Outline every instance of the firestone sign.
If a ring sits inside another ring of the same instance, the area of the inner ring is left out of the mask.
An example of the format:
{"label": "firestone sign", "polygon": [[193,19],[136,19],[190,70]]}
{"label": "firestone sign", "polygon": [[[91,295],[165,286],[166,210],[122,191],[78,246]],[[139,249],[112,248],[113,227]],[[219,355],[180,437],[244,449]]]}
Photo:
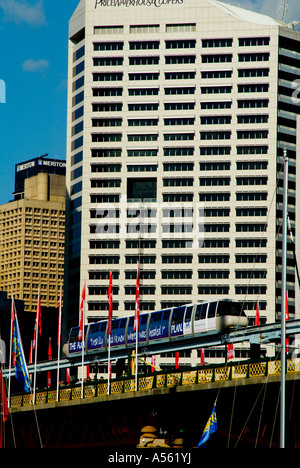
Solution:
{"label": "firestone sign", "polygon": [[108,6],[113,7],[126,6],[124,7],[137,6],[151,6],[160,7],[163,5],[174,5],[183,4],[184,0],[95,0],[95,8]]}

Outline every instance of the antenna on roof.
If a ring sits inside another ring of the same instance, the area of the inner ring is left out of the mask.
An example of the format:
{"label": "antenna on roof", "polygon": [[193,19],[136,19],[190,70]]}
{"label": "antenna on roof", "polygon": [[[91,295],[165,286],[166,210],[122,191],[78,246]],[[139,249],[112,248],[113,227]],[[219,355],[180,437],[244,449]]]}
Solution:
{"label": "antenna on roof", "polygon": [[277,19],[280,21],[284,22],[285,20],[286,14],[288,10],[288,0],[279,0],[278,6],[277,9]]}

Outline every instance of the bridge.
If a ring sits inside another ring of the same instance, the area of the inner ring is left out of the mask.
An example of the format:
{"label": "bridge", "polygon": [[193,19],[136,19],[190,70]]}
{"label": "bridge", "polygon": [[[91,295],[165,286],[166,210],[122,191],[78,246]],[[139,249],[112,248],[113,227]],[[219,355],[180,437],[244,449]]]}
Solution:
{"label": "bridge", "polygon": [[[58,398],[56,389],[37,390],[35,402],[32,394],[12,394],[10,402],[10,419],[6,422],[7,447],[32,448],[75,448],[102,447],[114,449],[118,447],[135,448],[139,440],[140,428],[150,424],[158,428],[162,434],[168,433],[168,437],[174,439],[178,430],[185,430],[186,447],[193,447],[197,444],[211,411],[214,402],[217,397],[217,413],[219,428],[216,438],[211,441],[212,446],[223,447],[279,447],[279,421],[278,406],[280,391],[281,361],[275,358],[252,361],[230,362],[220,365],[209,365],[195,368],[161,371],[138,375],[138,387],[135,391],[135,376],[111,380],[109,389],[107,381],[93,381],[85,383],[83,396],[80,385],[60,387]],[[171,351],[198,347],[215,346],[233,342],[248,341],[255,344],[263,344],[280,340],[280,324],[273,324],[233,331],[224,336],[207,336],[196,343],[184,344],[181,340],[172,345]],[[300,404],[295,396],[300,386],[300,359],[287,359],[286,372],[287,416],[287,447],[300,447],[300,438],[298,414]],[[286,335],[299,333],[300,321],[291,321],[287,324]],[[57,363],[49,361],[38,365],[41,371],[56,369]],[[60,367],[79,366],[83,363],[78,359],[71,363],[67,360],[61,361]],[[127,352],[115,350],[112,359],[127,357]],[[166,343],[164,352],[157,343],[156,353],[168,352]],[[104,362],[107,358],[104,353],[98,360]],[[84,363],[90,365],[91,361],[87,356]]]}

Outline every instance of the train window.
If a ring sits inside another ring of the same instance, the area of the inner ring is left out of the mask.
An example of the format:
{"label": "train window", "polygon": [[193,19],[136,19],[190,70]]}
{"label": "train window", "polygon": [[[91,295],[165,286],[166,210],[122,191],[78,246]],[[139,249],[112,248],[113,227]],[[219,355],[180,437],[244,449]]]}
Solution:
{"label": "train window", "polygon": [[171,311],[171,309],[167,309],[169,310],[164,310],[163,313],[163,321],[169,320],[170,315]]}
{"label": "train window", "polygon": [[172,321],[172,325],[176,324],[184,322],[183,321],[183,317],[185,309],[185,307],[178,307],[180,308],[176,308],[173,310]]}
{"label": "train window", "polygon": [[168,309],[163,311],[162,324],[162,337],[167,337],[169,334],[169,321],[170,317],[171,309]]}
{"label": "train window", "polygon": [[126,324],[127,322],[127,318],[124,318],[120,320],[119,329],[121,331],[125,331]]}
{"label": "train window", "polygon": [[162,333],[161,325],[162,311],[158,311],[160,312],[155,312],[150,314],[150,320],[148,332],[149,339],[156,339],[161,338],[161,331]]}
{"label": "train window", "polygon": [[161,312],[151,313],[150,323],[156,322],[160,322],[161,320],[162,312],[160,311]]}
{"label": "train window", "polygon": [[201,303],[203,304],[198,304],[197,307],[195,316],[195,320],[202,320],[206,318],[206,313],[208,304],[206,303]]}
{"label": "train window", "polygon": [[146,314],[141,316],[140,317],[140,325],[143,325],[147,323],[148,318],[148,314]]}
{"label": "train window", "polygon": [[134,317],[132,316],[130,317],[129,318],[129,327],[132,327],[134,323]]}
{"label": "train window", "polygon": [[107,322],[105,321],[103,322],[99,322],[91,324],[89,329],[88,338],[88,349],[92,349],[104,347],[105,345],[105,336],[106,326]]}
{"label": "train window", "polygon": [[99,332],[100,323],[94,323],[90,325],[89,332],[89,338],[93,338],[96,334],[97,336]]}
{"label": "train window", "polygon": [[147,339],[147,332],[148,314],[142,314],[144,315],[140,315],[139,327],[138,340],[139,342],[144,341]]}
{"label": "train window", "polygon": [[78,327],[76,328],[71,329],[69,341],[69,343],[73,343],[79,340],[78,339],[79,328]]}
{"label": "train window", "polygon": [[214,318],[216,313],[216,310],[217,302],[213,302],[209,304],[208,317],[209,318]]}
{"label": "train window", "polygon": [[114,330],[118,329],[119,325],[119,320],[113,320],[112,323],[112,330]]}
{"label": "train window", "polygon": [[183,322],[184,314],[186,307],[179,307],[173,309],[172,319],[171,326],[171,336],[180,335],[184,334],[183,333]]}
{"label": "train window", "polygon": [[193,308],[193,306],[190,306],[186,308],[185,319],[185,324],[188,325],[189,325],[189,324],[191,320],[191,316]]}
{"label": "train window", "polygon": [[227,301],[219,301],[217,312],[217,316],[223,316],[227,315],[236,316],[245,316],[245,312],[243,310],[242,304],[237,302]]}

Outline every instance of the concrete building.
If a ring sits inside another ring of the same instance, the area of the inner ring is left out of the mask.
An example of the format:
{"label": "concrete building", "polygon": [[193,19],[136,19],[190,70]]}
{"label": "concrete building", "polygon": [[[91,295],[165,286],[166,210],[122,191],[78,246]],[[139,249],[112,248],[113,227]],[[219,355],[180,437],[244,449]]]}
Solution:
{"label": "concrete building", "polygon": [[[298,206],[296,149],[299,144],[299,103],[297,86],[300,70],[300,33],[288,26],[269,17],[213,0],[81,0],[70,21],[69,34],[69,66],[67,159],[68,223],[65,301],[70,325],[78,323],[79,300],[84,281],[87,285],[86,320],[93,321],[107,316],[108,271],[112,270],[114,291],[114,317],[130,314],[134,309],[137,266],[141,269],[141,307],[142,311],[222,297],[242,301],[247,314],[253,320],[258,299],[262,323],[276,321],[280,315],[281,293],[282,213],[284,148],[289,156],[289,214],[293,236],[298,239],[296,224]],[[299,315],[299,294],[293,255],[293,244],[289,240],[287,281],[290,318]]]}
{"label": "concrete building", "polygon": [[0,290],[6,292],[8,296],[24,302],[24,312],[36,312],[39,288],[41,292],[41,307],[57,308],[60,286],[64,278],[65,219],[65,161],[53,159],[36,158],[17,165],[16,170],[14,201],[0,206]]}

